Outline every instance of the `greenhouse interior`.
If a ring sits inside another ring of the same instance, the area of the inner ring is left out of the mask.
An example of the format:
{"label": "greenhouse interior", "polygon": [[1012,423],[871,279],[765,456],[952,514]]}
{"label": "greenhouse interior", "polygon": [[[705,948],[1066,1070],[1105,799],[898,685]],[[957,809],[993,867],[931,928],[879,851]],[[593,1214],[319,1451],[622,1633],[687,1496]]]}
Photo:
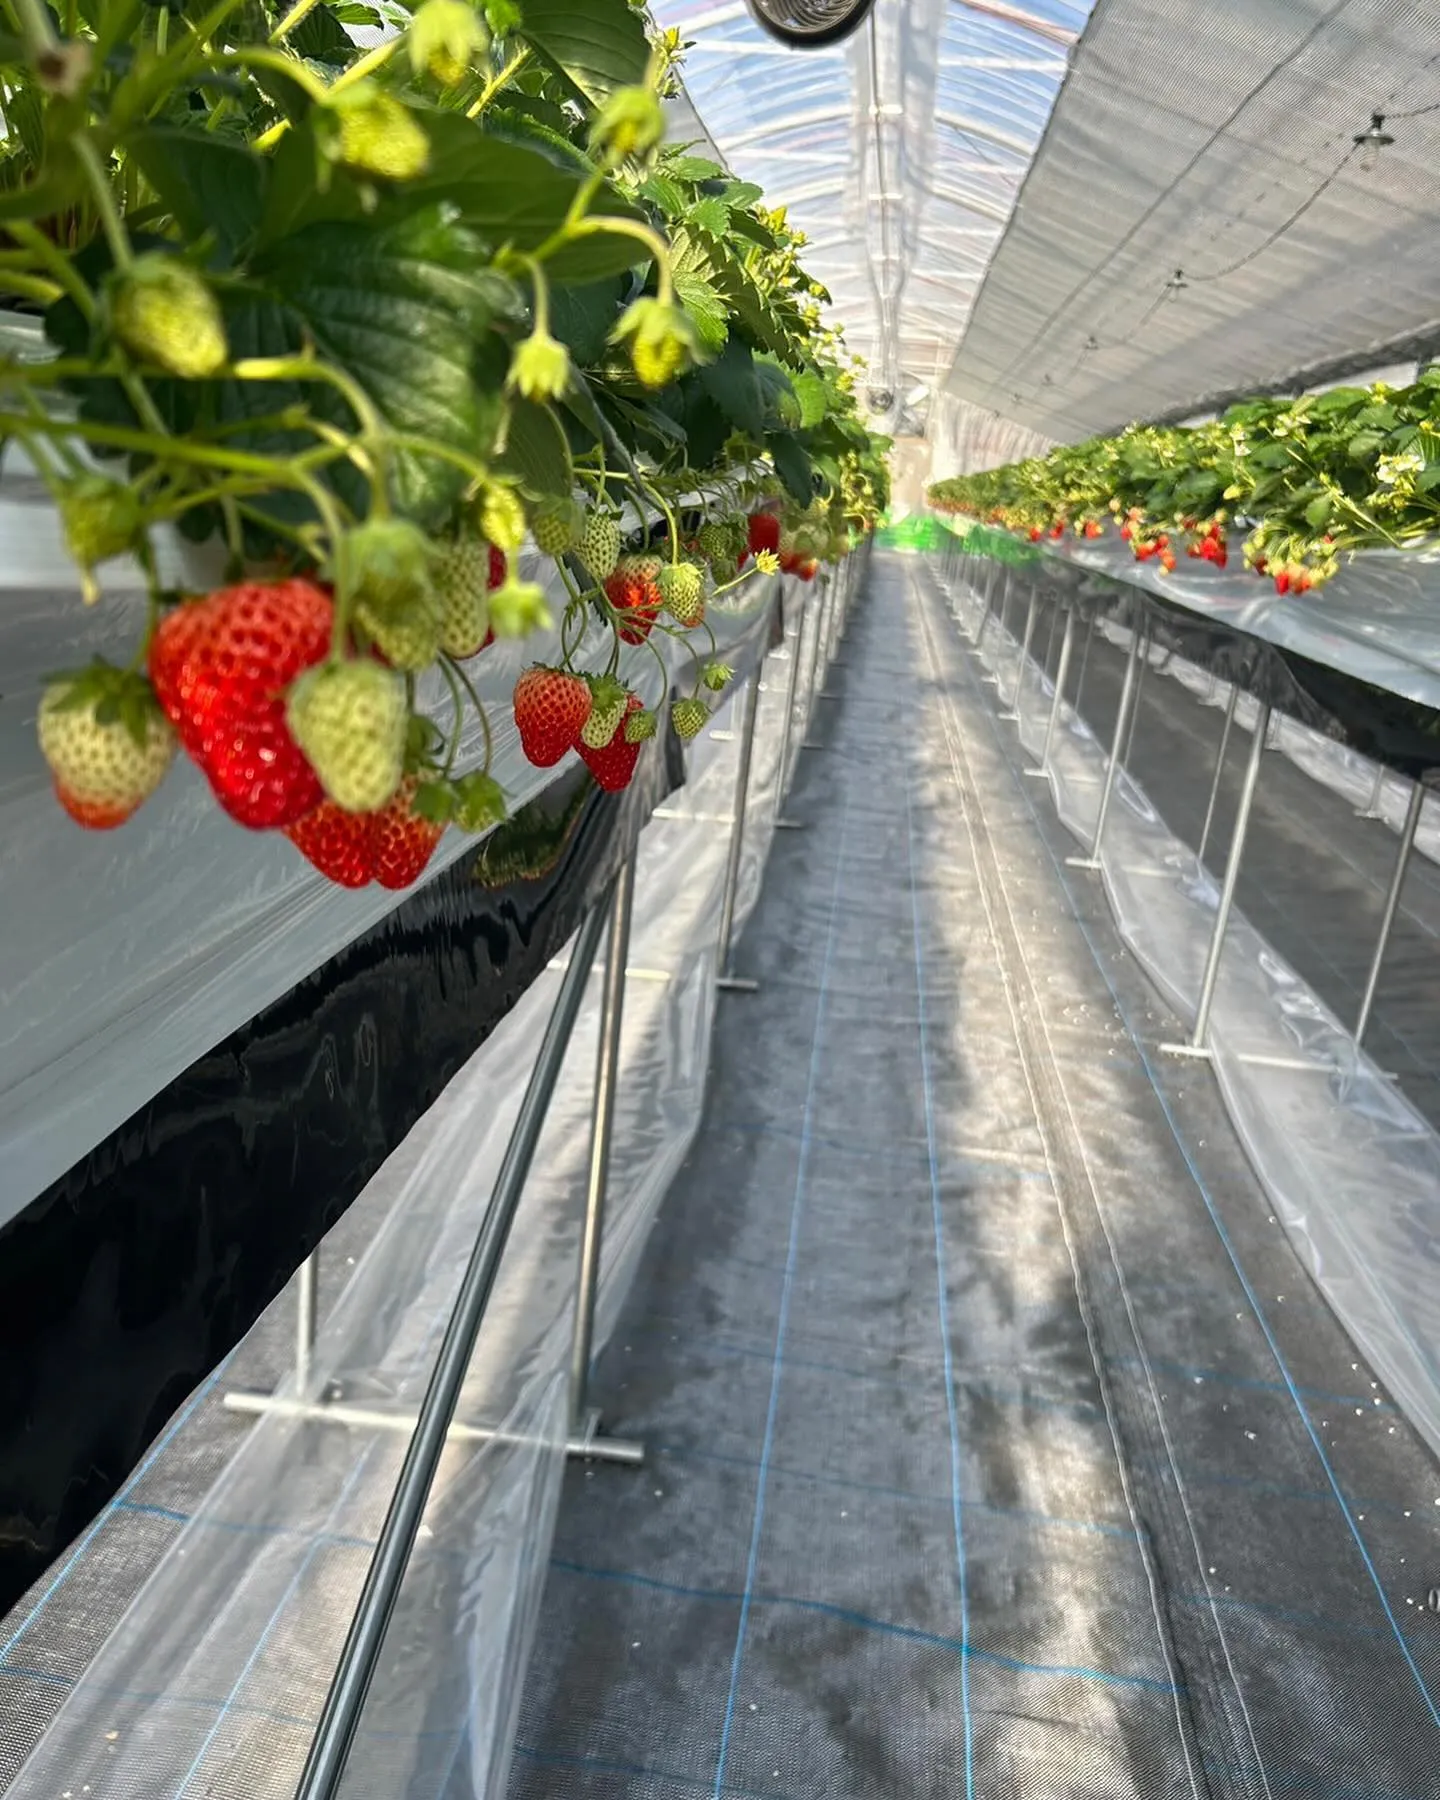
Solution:
{"label": "greenhouse interior", "polygon": [[293,0],[4,0],[0,172],[0,910],[0,1794],[30,1800],[1429,1800],[1440,1792],[1440,668],[1440,10],[1393,0]]}

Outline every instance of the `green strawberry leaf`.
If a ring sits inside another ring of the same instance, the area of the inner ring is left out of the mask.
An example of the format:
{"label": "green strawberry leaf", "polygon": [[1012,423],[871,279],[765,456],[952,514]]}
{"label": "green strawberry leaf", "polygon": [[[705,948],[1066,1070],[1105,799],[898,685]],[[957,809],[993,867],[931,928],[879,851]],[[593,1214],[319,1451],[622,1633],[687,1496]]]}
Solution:
{"label": "green strawberry leaf", "polygon": [[150,126],[128,135],[124,148],[180,228],[193,239],[213,230],[232,259],[256,235],[263,213],[269,164],[245,145],[202,130]]}
{"label": "green strawberry leaf", "polygon": [[716,290],[702,275],[689,271],[678,271],[673,277],[676,296],[692,319],[702,348],[713,354],[724,348],[728,335],[728,313],[724,302]]}
{"label": "green strawberry leaf", "polygon": [[642,15],[628,4],[628,0],[524,0],[518,33],[547,61],[562,72],[591,103],[603,102],[616,88],[643,82],[650,54]]}
{"label": "green strawberry leaf", "polygon": [[502,470],[516,477],[525,493],[532,499],[569,497],[574,487],[574,475],[569,448],[562,427],[549,407],[521,399],[510,402],[509,426],[503,451],[497,459]]}
{"label": "green strawberry leaf", "polygon": [[809,429],[820,423],[825,417],[829,407],[829,398],[825,382],[818,373],[809,370],[790,374],[791,386],[799,406],[799,425],[801,429]]}
{"label": "green strawberry leaf", "polygon": [[322,3],[314,6],[289,33],[287,42],[303,59],[342,68],[355,57],[355,45],[330,7]]}
{"label": "green strawberry leaf", "polygon": [[[436,208],[385,223],[322,222],[275,246],[255,263],[255,273],[300,323],[320,354],[358,380],[393,428],[473,455],[482,450],[494,428],[496,398],[482,392],[474,378],[475,341],[495,315],[496,291],[473,237]],[[396,455],[395,488],[400,508],[420,520],[434,520],[452,503],[468,479],[460,468],[404,449]],[[317,411],[340,408],[348,425],[348,408],[337,395],[327,408],[316,398]]]}
{"label": "green strawberry leaf", "polygon": [[778,431],[767,434],[766,445],[774,462],[777,473],[788,491],[800,505],[808,505],[814,496],[813,474],[809,458],[793,432]]}
{"label": "green strawberry leaf", "polygon": [[754,358],[749,348],[732,334],[722,353],[711,363],[697,371],[697,377],[704,391],[731,424],[757,440],[763,435],[765,424],[765,407]]}

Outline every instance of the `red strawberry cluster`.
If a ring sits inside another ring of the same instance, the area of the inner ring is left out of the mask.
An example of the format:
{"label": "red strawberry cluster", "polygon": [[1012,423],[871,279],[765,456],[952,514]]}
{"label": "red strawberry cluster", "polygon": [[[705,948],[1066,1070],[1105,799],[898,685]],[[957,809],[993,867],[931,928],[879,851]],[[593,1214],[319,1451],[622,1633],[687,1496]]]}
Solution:
{"label": "red strawberry cluster", "polygon": [[385,807],[370,813],[348,813],[327,800],[294,824],[285,827],[285,835],[318,870],[338,885],[355,889],[373,882],[394,891],[411,886],[425,869],[444,832],[443,825],[424,818],[412,809],[419,781],[411,775]]}
{"label": "red strawberry cluster", "polygon": [[1210,520],[1202,529],[1195,520],[1185,521],[1186,528],[1191,534],[1187,547],[1187,555],[1193,559],[1206,561],[1221,569],[1226,568],[1228,561],[1228,547],[1223,519],[1217,518]]}
{"label": "red strawberry cluster", "polygon": [[549,767],[559,762],[568,750],[575,749],[603,789],[612,792],[624,790],[633,778],[643,739],[629,737],[626,727],[634,714],[643,710],[643,703],[634,693],[628,696],[624,712],[609,742],[596,748],[582,742],[580,734],[590,716],[593,703],[592,689],[583,678],[559,668],[536,664],[521,675],[513,695],[514,716],[525,756],[534,766]]}

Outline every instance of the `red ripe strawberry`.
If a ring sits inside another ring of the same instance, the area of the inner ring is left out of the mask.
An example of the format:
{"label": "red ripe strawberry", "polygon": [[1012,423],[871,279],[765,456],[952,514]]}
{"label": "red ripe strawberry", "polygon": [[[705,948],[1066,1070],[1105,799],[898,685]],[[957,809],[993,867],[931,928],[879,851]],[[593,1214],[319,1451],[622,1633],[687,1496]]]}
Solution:
{"label": "red ripe strawberry", "polygon": [[584,680],[561,669],[536,664],[524,672],[515,686],[513,700],[514,714],[524,754],[535,766],[548,767],[560,761],[567,750],[575,746],[592,706],[591,690]]}
{"label": "red ripe strawberry", "polygon": [[371,814],[348,812],[328,801],[323,802],[303,818],[285,827],[284,834],[318,870],[334,883],[347,888],[363,888],[372,878],[372,861],[370,839]]}
{"label": "red ripe strawberry", "polygon": [[813,580],[818,570],[819,564],[817,559],[803,559],[797,566],[795,572],[800,580],[808,583]]}
{"label": "red ripe strawberry", "polygon": [[387,805],[371,812],[347,812],[327,800],[301,820],[285,828],[284,834],[314,866],[331,881],[346,888],[360,888],[374,881],[391,890],[410,887],[426,867],[445,830],[443,824],[420,817],[411,809],[419,778],[411,774]]}
{"label": "red ripe strawberry", "polygon": [[1119,534],[1122,540],[1126,542],[1132,541],[1133,537],[1133,528],[1128,522],[1122,526]]}
{"label": "red ripe strawberry", "polygon": [[[642,742],[631,742],[622,726],[604,748],[592,749],[582,743],[577,746],[580,755],[590,769],[600,787],[609,792],[618,792],[627,787],[633,777]],[[638,696],[630,695],[625,717],[643,709],[643,703]]]}
{"label": "red ripe strawberry", "polygon": [[1098,539],[1103,533],[1103,526],[1096,520],[1088,520],[1084,527],[1084,534],[1087,539]]}
{"label": "red ripe strawberry", "polygon": [[381,886],[392,890],[406,888],[414,883],[427,865],[444,832],[444,825],[418,815],[411,806],[419,784],[417,777],[408,776],[388,804],[371,815],[370,846],[374,878]]}
{"label": "red ripe strawberry", "polygon": [[149,671],[156,694],[187,752],[205,774],[224,810],[239,823],[255,830],[287,826],[313,811],[323,797],[317,777],[292,737],[285,720],[285,692],[297,675],[321,660],[329,650],[333,611],[329,596],[310,580],[293,579],[276,582],[240,584],[175,608],[162,620],[150,644]]}
{"label": "red ripe strawberry", "polygon": [[1039,526],[1035,526],[1030,529],[1028,536],[1031,542],[1039,542],[1044,535],[1042,530]]}
{"label": "red ripe strawberry", "polygon": [[1064,536],[1064,525],[1063,521],[1056,521],[1052,526],[1050,530],[1050,535],[1052,539],[1058,539]]}
{"label": "red ripe strawberry", "polygon": [[750,515],[747,521],[747,539],[749,554],[756,555],[767,551],[778,553],[780,546],[781,525],[778,515],[762,512]]}
{"label": "red ripe strawberry", "polygon": [[1176,559],[1172,551],[1166,549],[1159,558],[1160,565],[1166,573],[1172,573],[1176,566]]}
{"label": "red ripe strawberry", "polygon": [[657,580],[658,568],[654,558],[624,557],[604,584],[606,596],[619,618],[617,624],[621,641],[631,644],[642,644],[650,635],[656,618],[664,604],[664,597]]}
{"label": "red ripe strawberry", "polygon": [[1274,577],[1274,583],[1277,593],[1284,595],[1288,593],[1291,583],[1290,571],[1286,568],[1282,568]]}

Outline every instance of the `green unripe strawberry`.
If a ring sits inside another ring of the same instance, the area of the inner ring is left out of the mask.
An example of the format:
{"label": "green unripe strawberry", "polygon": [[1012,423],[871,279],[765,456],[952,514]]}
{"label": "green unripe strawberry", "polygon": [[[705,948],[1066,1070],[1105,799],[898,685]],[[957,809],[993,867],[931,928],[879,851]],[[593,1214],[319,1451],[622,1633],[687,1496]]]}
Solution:
{"label": "green unripe strawberry", "polygon": [[285,717],[291,734],[313,768],[327,796],[344,811],[367,812],[382,808],[398,790],[403,776],[407,726],[406,688],[402,677],[370,660],[358,660],[339,664],[321,664],[304,672],[289,689]]}
{"label": "green unripe strawberry", "polygon": [[481,498],[479,524],[482,535],[507,555],[512,555],[520,549],[525,537],[526,521],[523,505],[514,488],[501,482],[491,482],[484,488]]}
{"label": "green unripe strawberry", "polygon": [[46,686],[38,709],[37,730],[40,747],[54,779],[57,798],[71,818],[88,829],[112,829],[125,821],[159,785],[176,753],[177,739],[144,676],[96,662],[89,670],[55,679]]}
{"label": "green unripe strawberry", "polygon": [[732,562],[737,552],[732,547],[732,534],[723,521],[711,520],[702,526],[698,535],[698,547],[706,559],[715,567],[722,567],[728,562]]}
{"label": "green unripe strawberry", "polygon": [[466,659],[482,649],[490,633],[488,586],[490,567],[490,546],[473,533],[466,533],[443,547],[436,565],[434,582],[440,603],[440,649],[456,659]]}
{"label": "green unripe strawberry", "polygon": [[430,140],[412,111],[394,95],[364,79],[334,96],[326,103],[336,120],[335,154],[343,164],[360,174],[392,182],[413,180],[427,169],[430,158]]}
{"label": "green unripe strawberry", "polygon": [[665,606],[677,623],[688,630],[703,621],[705,611],[704,584],[700,568],[693,563],[665,564],[658,573],[657,581]]}
{"label": "green unripe strawberry", "polygon": [[585,520],[576,549],[576,555],[593,582],[603,584],[613,573],[619,558],[621,541],[617,522],[610,516],[600,512],[591,512]]}
{"label": "green unripe strawberry", "polygon": [[354,599],[355,617],[391,666],[413,673],[424,669],[434,661],[440,648],[441,606],[431,575],[430,544],[417,527],[401,519],[368,520],[348,535],[342,548],[342,567]]}
{"label": "green unripe strawberry", "polygon": [[199,272],[170,254],[154,251],[138,256],[128,270],[115,274],[110,297],[110,317],[115,336],[133,356],[184,379],[202,379],[216,374],[228,360],[228,343],[217,299]]}
{"label": "green unripe strawberry", "polygon": [[100,474],[86,474],[66,482],[58,488],[57,499],[63,533],[68,550],[82,570],[84,598],[89,604],[99,597],[99,590],[90,573],[97,564],[135,549],[143,527],[143,513],[133,488]]}
{"label": "green unripe strawberry", "polygon": [[611,743],[625,716],[630,696],[624,686],[613,676],[603,675],[590,680],[592,700],[591,710],[579,734],[581,742],[590,748],[598,750],[607,747]]}
{"label": "green unripe strawberry", "polygon": [[567,499],[548,503],[537,511],[532,522],[532,534],[539,549],[546,555],[559,557],[574,547],[581,527],[580,508],[572,501]]}
{"label": "green unripe strawberry", "polygon": [[442,87],[454,87],[464,80],[483,54],[488,44],[488,34],[475,8],[465,0],[425,0],[409,21],[408,45],[412,70],[427,73]]}
{"label": "green unripe strawberry", "polygon": [[636,744],[646,741],[656,735],[658,724],[656,714],[648,708],[629,712],[624,721],[623,735],[627,743]]}
{"label": "green unripe strawberry", "polygon": [[688,366],[697,344],[694,328],[688,316],[680,307],[649,296],[643,296],[628,307],[612,331],[611,342],[628,344],[632,365],[638,379],[647,388],[658,389],[667,385]]}
{"label": "green unripe strawberry", "polygon": [[685,741],[692,740],[703,728],[708,720],[709,714],[704,702],[695,697],[676,700],[671,706],[671,723],[678,737]]}

